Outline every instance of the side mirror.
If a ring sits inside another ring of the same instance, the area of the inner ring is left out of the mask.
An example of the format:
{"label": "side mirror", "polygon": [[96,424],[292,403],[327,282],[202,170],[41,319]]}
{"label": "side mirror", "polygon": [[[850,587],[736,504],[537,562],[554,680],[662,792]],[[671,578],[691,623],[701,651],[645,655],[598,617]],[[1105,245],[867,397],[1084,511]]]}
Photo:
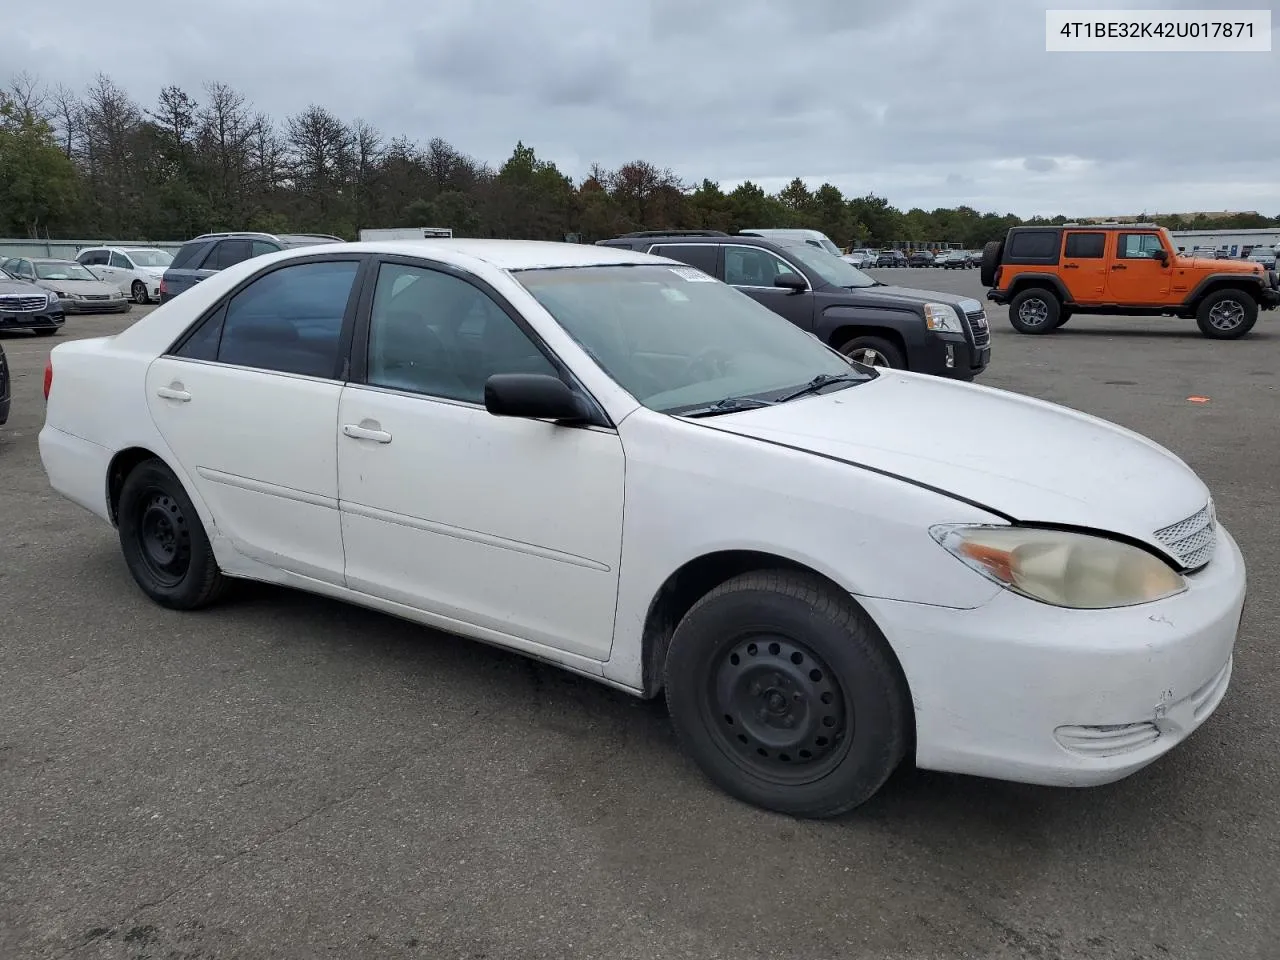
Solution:
{"label": "side mirror", "polygon": [[1159,248],[1151,252],[1152,258],[1158,260],[1163,265],[1167,265],[1169,258],[1168,252],[1164,248]]}
{"label": "side mirror", "polygon": [[559,378],[544,374],[518,374],[496,374],[489,377],[485,383],[484,396],[486,410],[492,415],[533,419],[549,419],[561,422],[578,423],[588,419],[586,407],[579,397]]}
{"label": "side mirror", "polygon": [[775,277],[773,286],[789,290],[794,293],[800,293],[807,289],[808,284],[804,278],[790,274]]}

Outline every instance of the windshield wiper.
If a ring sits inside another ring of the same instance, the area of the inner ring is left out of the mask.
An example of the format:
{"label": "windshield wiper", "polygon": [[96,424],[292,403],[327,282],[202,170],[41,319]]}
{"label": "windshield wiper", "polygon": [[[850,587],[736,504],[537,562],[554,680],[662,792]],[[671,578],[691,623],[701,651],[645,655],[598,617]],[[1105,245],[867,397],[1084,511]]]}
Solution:
{"label": "windshield wiper", "polygon": [[775,402],[782,403],[814,393],[831,384],[844,382],[855,383],[862,383],[872,378],[868,375],[855,373],[845,374],[822,374],[814,378],[804,386],[792,392],[778,397]]}
{"label": "windshield wiper", "polygon": [[706,417],[769,406],[774,402],[757,398],[730,396],[705,406],[678,415],[689,417]]}

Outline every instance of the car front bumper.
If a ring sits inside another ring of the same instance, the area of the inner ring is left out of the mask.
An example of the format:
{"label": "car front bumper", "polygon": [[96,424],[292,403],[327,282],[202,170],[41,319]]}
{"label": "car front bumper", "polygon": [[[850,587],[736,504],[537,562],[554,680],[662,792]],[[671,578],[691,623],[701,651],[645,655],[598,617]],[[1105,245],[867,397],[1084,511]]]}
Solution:
{"label": "car front bumper", "polygon": [[65,323],[65,315],[61,310],[51,311],[47,309],[35,312],[17,311],[6,311],[0,312],[0,329],[32,329],[58,327]]}
{"label": "car front bumper", "polygon": [[60,302],[65,313],[70,314],[80,314],[114,312],[124,312],[130,309],[130,301],[122,295],[105,300],[91,301],[76,301],[63,298]]}
{"label": "car front bumper", "polygon": [[1069,610],[1041,604],[1004,590],[980,608],[962,610],[859,597],[900,658],[915,706],[917,766],[928,769],[1054,786],[1091,786],[1117,781],[1147,766],[1185,740],[1214,712],[1227,690],[1246,589],[1244,562],[1235,540],[1219,526],[1219,543],[1209,566],[1188,577],[1189,588],[1178,596],[1140,606],[1094,611]]}

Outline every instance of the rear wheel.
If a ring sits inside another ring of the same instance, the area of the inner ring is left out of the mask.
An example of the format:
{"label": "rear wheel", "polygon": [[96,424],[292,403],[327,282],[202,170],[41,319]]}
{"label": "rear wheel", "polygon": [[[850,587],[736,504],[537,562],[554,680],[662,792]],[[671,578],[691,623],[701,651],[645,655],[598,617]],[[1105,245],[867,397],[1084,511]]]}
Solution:
{"label": "rear wheel", "polygon": [[1031,287],[1020,292],[1010,301],[1009,312],[1009,320],[1014,329],[1023,334],[1044,334],[1050,332],[1058,326],[1062,306],[1056,295],[1046,288]]}
{"label": "rear wheel", "polygon": [[1202,300],[1197,310],[1197,325],[1205,337],[1226,340],[1239,338],[1248,334],[1257,321],[1258,303],[1247,291],[1237,288],[1229,288],[1211,293]]}
{"label": "rear wheel", "polygon": [[868,366],[884,368],[906,369],[906,362],[900,349],[894,344],[883,338],[872,336],[859,336],[850,340],[838,348],[841,353],[858,363]]}
{"label": "rear wheel", "polygon": [[153,459],[139,464],[127,477],[122,487],[117,514],[120,543],[130,572],[141,589],[156,603],[173,609],[192,610],[209,604],[221,594],[225,585],[207,536],[194,506],[177,478],[161,460]]}
{"label": "rear wheel", "polygon": [[666,662],[664,689],[677,737],[705,774],[725,791],[748,803],[797,817],[830,817],[858,806],[876,793],[903,758],[909,738],[909,697],[897,666],[879,629],[851,598],[808,573],[777,570],[748,573],[729,580],[700,599],[677,626]]}

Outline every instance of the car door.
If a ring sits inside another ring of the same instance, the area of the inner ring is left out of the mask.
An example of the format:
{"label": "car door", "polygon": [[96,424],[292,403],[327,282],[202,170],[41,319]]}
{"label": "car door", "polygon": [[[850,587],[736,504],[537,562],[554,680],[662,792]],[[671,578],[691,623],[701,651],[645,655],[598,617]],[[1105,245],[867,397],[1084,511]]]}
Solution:
{"label": "car door", "polygon": [[1073,300],[1080,303],[1096,303],[1105,300],[1108,270],[1106,255],[1106,231],[1069,230],[1064,233],[1061,277]]}
{"label": "car door", "polygon": [[[722,274],[720,278],[806,331],[813,331],[814,299],[812,287],[799,267],[769,250],[760,247],[732,244],[723,244]],[[806,282],[805,290],[799,292],[773,285],[775,280],[779,276],[798,277]]]}
{"label": "car door", "polygon": [[340,506],[349,588],[510,638],[602,661],[611,649],[622,532],[623,450],[614,429],[493,416],[483,406],[484,383],[491,374],[519,372],[563,375],[512,308],[465,273],[387,257],[378,268],[367,311],[367,336],[355,342],[352,379],[341,393],[337,433]]}
{"label": "car door", "polygon": [[247,281],[207,312],[173,350],[151,363],[146,380],[147,401],[157,428],[212,513],[218,529],[243,555],[281,569],[341,586],[344,564],[338,509],[336,427],[343,369],[357,295],[357,275],[365,259],[356,254],[275,265]]}
{"label": "car door", "polygon": [[1172,260],[1163,263],[1152,255],[1155,251],[1163,249],[1159,235],[1154,232],[1118,232],[1108,271],[1107,302],[1145,306],[1162,304],[1167,301],[1172,277]]}
{"label": "car door", "polygon": [[128,257],[117,251],[110,251],[105,279],[114,286],[120,289],[124,295],[129,296],[136,271]]}

